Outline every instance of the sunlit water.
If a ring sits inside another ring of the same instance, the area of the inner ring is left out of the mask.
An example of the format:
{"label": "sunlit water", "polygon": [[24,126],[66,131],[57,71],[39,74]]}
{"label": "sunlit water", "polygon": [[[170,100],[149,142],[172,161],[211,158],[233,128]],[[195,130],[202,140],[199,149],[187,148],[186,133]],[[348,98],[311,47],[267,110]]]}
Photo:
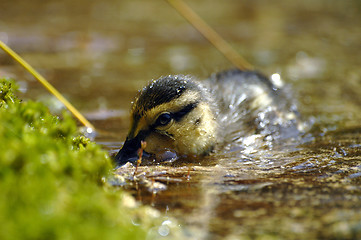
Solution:
{"label": "sunlit water", "polygon": [[[195,160],[178,165],[143,166],[136,169],[128,165],[117,170],[118,174],[110,182],[129,191],[141,202],[155,207],[168,218],[156,230],[159,237],[172,235],[173,224],[180,225],[182,238],[215,239],[230,239],[266,237],[280,239],[361,239],[361,123],[361,44],[361,6],[359,1],[294,1],[278,0],[272,1],[209,2],[205,1],[190,2],[191,6],[244,56],[266,75],[276,79],[280,77],[289,86],[300,113],[311,127],[298,141],[260,149],[254,146],[251,138],[241,152],[224,153],[211,156],[202,161]],[[202,79],[220,70],[233,67],[185,21],[163,1],[112,1],[108,2],[64,1],[33,1],[17,0],[0,2],[0,38],[23,56],[76,105],[103,132],[95,139],[114,155],[126,137],[129,122],[128,110],[136,92],[150,80],[167,74],[191,74]],[[24,96],[48,102],[55,111],[60,108],[35,80],[0,52],[0,75],[12,76],[20,81]]]}

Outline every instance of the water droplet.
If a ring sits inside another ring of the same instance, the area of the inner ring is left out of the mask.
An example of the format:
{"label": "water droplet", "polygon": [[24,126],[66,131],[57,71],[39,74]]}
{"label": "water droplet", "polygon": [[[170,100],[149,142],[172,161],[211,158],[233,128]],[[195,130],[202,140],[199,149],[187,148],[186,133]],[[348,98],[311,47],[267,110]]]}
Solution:
{"label": "water droplet", "polygon": [[270,80],[271,78],[272,83],[278,88],[281,88],[283,86],[283,82],[280,75],[281,74],[275,73],[273,75],[272,73]]}
{"label": "water droplet", "polygon": [[159,235],[164,236],[162,237],[169,235],[170,231],[169,227],[167,225],[163,225],[159,227],[158,230]]}

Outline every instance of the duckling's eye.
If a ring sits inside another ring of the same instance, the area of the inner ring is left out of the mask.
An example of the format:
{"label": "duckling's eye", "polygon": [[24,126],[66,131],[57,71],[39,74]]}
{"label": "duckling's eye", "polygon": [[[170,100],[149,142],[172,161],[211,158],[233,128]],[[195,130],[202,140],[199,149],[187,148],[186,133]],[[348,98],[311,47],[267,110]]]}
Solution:
{"label": "duckling's eye", "polygon": [[155,123],[156,126],[165,126],[169,124],[171,122],[172,118],[171,114],[169,113],[162,113],[157,119]]}

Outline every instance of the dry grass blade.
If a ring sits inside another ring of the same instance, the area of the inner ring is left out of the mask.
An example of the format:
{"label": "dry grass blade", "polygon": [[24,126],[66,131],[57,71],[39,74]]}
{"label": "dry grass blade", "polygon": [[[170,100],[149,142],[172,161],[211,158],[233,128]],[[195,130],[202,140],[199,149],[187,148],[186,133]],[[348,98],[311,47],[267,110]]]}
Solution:
{"label": "dry grass blade", "polygon": [[147,143],[145,141],[141,141],[141,147],[142,148],[138,149],[138,159],[136,163],[136,167],[134,172],[133,177],[137,174],[138,168],[139,165],[141,164],[143,155],[143,151],[145,150]]}
{"label": "dry grass blade", "polygon": [[2,49],[16,61],[21,65],[39,81],[43,86],[61,102],[62,102],[67,109],[85,126],[90,129],[95,130],[95,128],[77,109],[67,100],[63,97],[61,93],[56,90],[50,83],[23,59],[16,53],[4,43],[0,40],[0,48]]}
{"label": "dry grass blade", "polygon": [[215,31],[203,20],[185,3],[181,0],[167,0],[170,5],[172,6],[186,19],[210,42],[231,62],[237,67],[241,70],[250,70],[255,68],[242,57]]}

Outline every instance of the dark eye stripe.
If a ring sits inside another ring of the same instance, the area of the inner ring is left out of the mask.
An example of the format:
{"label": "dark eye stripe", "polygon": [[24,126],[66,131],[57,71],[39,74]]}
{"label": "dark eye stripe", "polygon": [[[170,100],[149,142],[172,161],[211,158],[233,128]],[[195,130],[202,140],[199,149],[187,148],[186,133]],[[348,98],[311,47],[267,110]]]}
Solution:
{"label": "dark eye stripe", "polygon": [[174,120],[178,122],[179,121],[191,111],[197,106],[199,102],[193,102],[195,103],[191,103],[187,105],[182,109],[179,111],[172,114]]}
{"label": "dark eye stripe", "polygon": [[[177,122],[181,120],[184,117],[197,106],[199,102],[195,102],[187,105],[179,111],[178,112],[170,113],[169,113],[173,120]],[[150,126],[150,129],[154,130],[157,126],[160,126],[160,124],[156,122],[156,123]]]}

